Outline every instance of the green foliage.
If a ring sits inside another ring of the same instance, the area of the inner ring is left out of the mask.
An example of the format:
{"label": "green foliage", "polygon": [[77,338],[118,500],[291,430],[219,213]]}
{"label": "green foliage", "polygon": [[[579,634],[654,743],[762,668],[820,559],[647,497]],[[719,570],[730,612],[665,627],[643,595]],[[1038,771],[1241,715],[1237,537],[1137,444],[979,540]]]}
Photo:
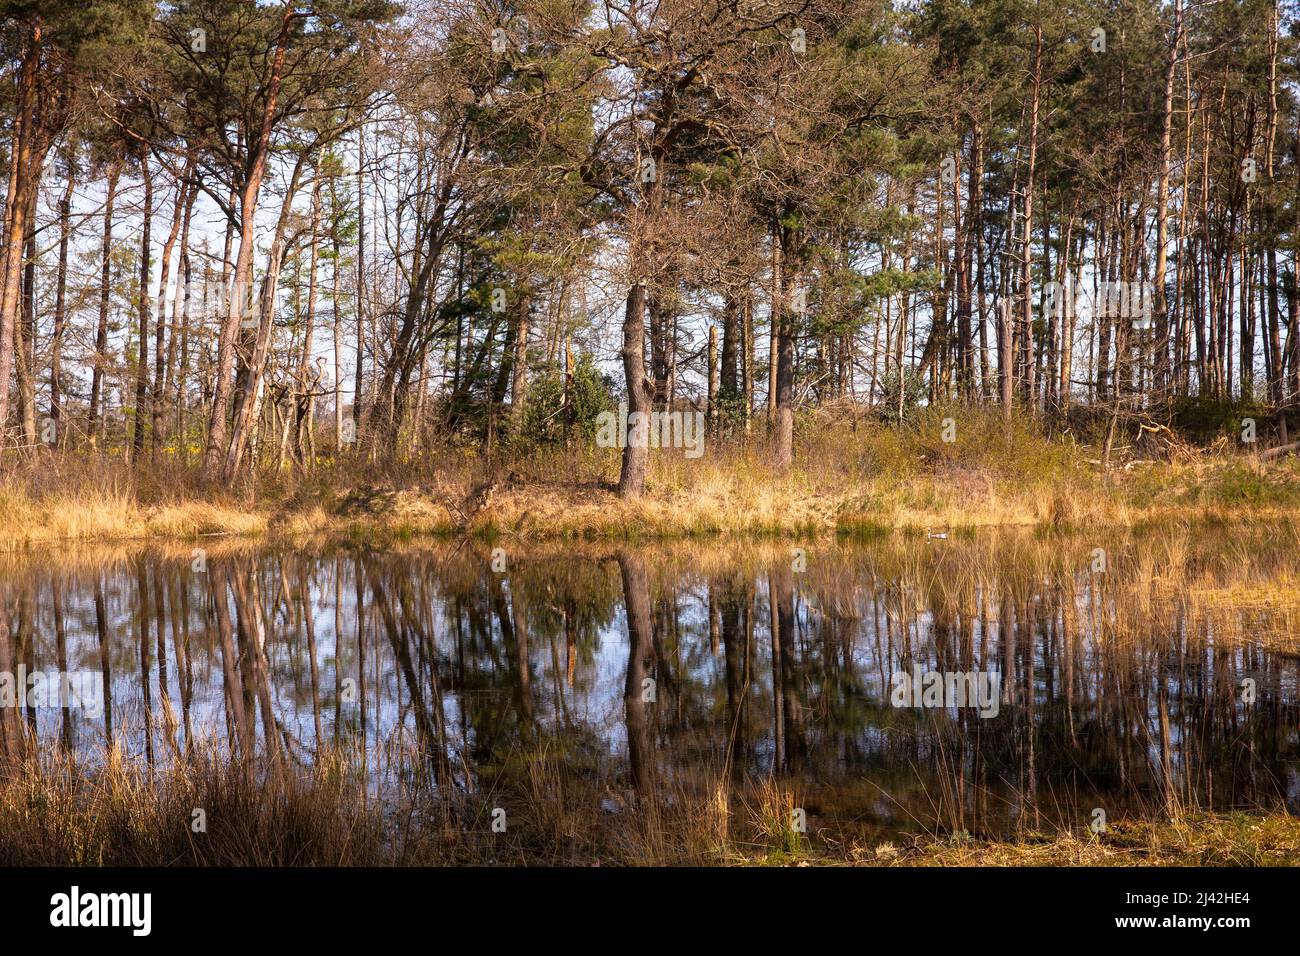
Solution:
{"label": "green foliage", "polygon": [[[511,437],[513,442],[529,445],[554,445],[564,443],[567,412],[564,403],[564,372],[552,367],[533,379],[530,384],[527,410],[520,434]],[[608,375],[602,373],[588,354],[578,352],[574,370],[572,397],[573,424],[571,434],[572,440],[585,444],[594,442],[597,429],[597,417],[601,412],[613,409],[616,404],[613,392],[613,384]]]}
{"label": "green foliage", "polygon": [[1262,404],[1244,399],[1222,399],[1211,396],[1189,396],[1175,399],[1171,407],[1171,426],[1188,440],[1198,444],[1206,445],[1221,437],[1226,437],[1233,442],[1240,442],[1244,419],[1254,419],[1257,439],[1262,442],[1273,430],[1273,418],[1267,407]]}
{"label": "green foliage", "polygon": [[745,404],[744,396],[739,391],[731,392],[724,391],[716,398],[715,418],[717,430],[717,436],[725,439],[739,435],[743,428]]}
{"label": "green foliage", "polygon": [[879,384],[881,400],[877,407],[878,413],[882,420],[890,424],[914,421],[923,401],[928,393],[927,381],[911,367],[904,367],[902,371],[900,397],[900,377],[898,369],[892,367],[889,371],[882,375]]}

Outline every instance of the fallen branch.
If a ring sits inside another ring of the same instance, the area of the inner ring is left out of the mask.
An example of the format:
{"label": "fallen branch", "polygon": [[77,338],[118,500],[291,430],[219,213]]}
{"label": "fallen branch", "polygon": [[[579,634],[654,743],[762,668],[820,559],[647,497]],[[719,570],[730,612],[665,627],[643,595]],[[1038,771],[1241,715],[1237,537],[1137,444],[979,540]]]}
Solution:
{"label": "fallen branch", "polygon": [[1260,453],[1259,457],[1260,461],[1270,461],[1274,459],[1283,457],[1288,454],[1295,453],[1300,449],[1300,442],[1293,442],[1288,444],[1279,446]]}

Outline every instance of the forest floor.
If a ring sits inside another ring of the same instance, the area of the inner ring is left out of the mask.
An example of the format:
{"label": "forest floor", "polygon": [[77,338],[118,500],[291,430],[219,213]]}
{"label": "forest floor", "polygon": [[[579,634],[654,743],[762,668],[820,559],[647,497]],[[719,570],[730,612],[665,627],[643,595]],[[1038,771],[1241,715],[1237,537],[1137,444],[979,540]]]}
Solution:
{"label": "forest floor", "polygon": [[1021,429],[1008,435],[983,420],[944,443],[937,428],[832,425],[799,435],[796,465],[786,476],[772,472],[763,442],[732,443],[692,461],[672,450],[652,450],[646,495],[627,501],[615,493],[619,462],[617,449],[546,449],[485,459],[477,448],[450,447],[422,455],[419,464],[378,465],[355,457],[321,461],[307,473],[291,465],[233,487],[203,485],[196,467],[166,453],[133,471],[116,459],[47,455],[8,465],[0,475],[0,551],[62,541],[155,538],[188,539],[210,535],[283,535],[329,532],[361,537],[424,534],[532,539],[668,539],[701,536],[868,535],[896,530],[937,533],[1006,526],[1121,527],[1172,521],[1264,520],[1300,516],[1300,460],[1293,455],[1275,458],[1224,439],[1198,449],[1176,440],[1114,447],[1106,464],[1103,449],[1068,436],[1049,438]]}

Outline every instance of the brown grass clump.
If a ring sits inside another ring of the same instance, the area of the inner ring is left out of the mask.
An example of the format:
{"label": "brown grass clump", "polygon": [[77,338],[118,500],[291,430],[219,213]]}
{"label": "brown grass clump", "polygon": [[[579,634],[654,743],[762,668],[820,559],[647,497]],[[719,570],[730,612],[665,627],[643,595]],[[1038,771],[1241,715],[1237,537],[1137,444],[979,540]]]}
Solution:
{"label": "brown grass clump", "polygon": [[110,748],[99,768],[80,766],[62,754],[31,755],[0,770],[0,859],[7,865],[174,865],[263,866],[380,864],[388,858],[380,817],[366,807],[355,784],[334,760],[323,760],[310,771],[284,772],[282,768],[244,768],[211,755],[201,755],[168,770],[152,770]]}
{"label": "brown grass clump", "polygon": [[[169,768],[151,769],[109,750],[102,765],[91,768],[58,753],[23,758],[0,769],[0,865],[158,866],[547,865],[762,865],[987,866],[1300,865],[1300,819],[1280,813],[1183,814],[1174,822],[1116,821],[1103,833],[1032,833],[1007,841],[975,839],[964,833],[920,835],[904,842],[845,829],[808,811],[801,831],[795,813],[801,798],[777,779],[746,784],[666,782],[652,799],[596,786],[554,758],[534,760],[521,778],[474,799],[465,795],[435,801],[427,794],[384,804],[367,790],[343,753],[324,754],[312,768],[275,764],[258,768],[209,756],[193,757]],[[493,832],[493,809],[507,809],[507,830]]]}

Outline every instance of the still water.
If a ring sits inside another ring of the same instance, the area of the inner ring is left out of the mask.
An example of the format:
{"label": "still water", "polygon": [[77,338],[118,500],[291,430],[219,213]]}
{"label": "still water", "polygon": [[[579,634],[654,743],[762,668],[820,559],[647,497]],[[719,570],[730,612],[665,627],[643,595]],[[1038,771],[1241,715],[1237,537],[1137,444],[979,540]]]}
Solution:
{"label": "still water", "polygon": [[13,748],[23,736],[94,766],[110,741],[143,767],[162,767],[192,751],[310,764],[325,752],[346,754],[377,801],[416,793],[452,800],[490,788],[543,754],[572,764],[596,785],[575,799],[577,813],[612,813],[639,794],[668,793],[717,778],[782,780],[813,815],[880,835],[963,831],[990,836],[1053,824],[1086,827],[1093,811],[1158,817],[1170,807],[1300,809],[1300,702],[1294,597],[1281,592],[1296,561],[1294,548],[1183,532],[1103,541],[1009,535],[967,539],[889,538],[876,541],[622,547],[398,543],[384,548],[324,541],[265,547],[226,544],[12,555],[0,561],[0,673],[9,674],[10,706],[0,707],[0,747]]}

